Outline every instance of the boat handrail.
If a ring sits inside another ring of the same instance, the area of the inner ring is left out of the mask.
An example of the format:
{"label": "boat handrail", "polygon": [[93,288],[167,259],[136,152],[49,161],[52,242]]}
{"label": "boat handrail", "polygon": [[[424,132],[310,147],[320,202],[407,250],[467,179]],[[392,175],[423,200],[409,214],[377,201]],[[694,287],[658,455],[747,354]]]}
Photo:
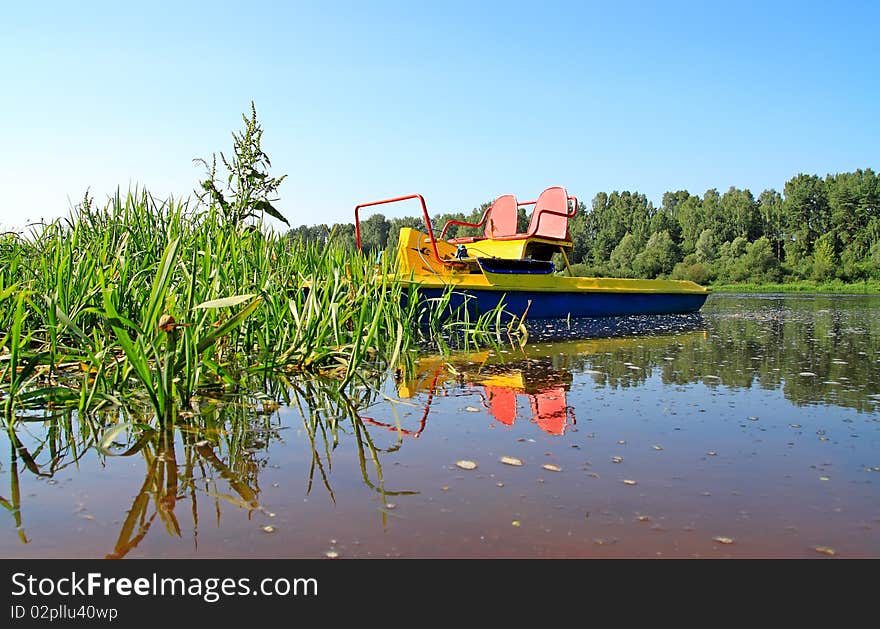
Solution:
{"label": "boat handrail", "polygon": [[452,225],[456,225],[475,228],[482,227],[484,226],[489,212],[492,208],[491,204],[489,207],[487,207],[478,223],[472,223],[451,219],[447,221],[442,230],[439,237],[440,241],[444,239],[447,229]]}
{"label": "boat handrail", "polygon": [[355,220],[356,244],[359,251],[362,251],[361,235],[360,230],[359,211],[363,208],[415,199],[419,200],[421,205],[428,235],[430,239],[433,252],[436,259],[444,264],[452,265],[459,262],[455,260],[446,260],[441,257],[438,250],[426,204],[424,197],[420,193],[402,196],[359,204],[355,208]]}
{"label": "boat handrail", "polygon": [[[550,212],[559,215],[568,216],[566,217],[571,218],[576,215],[577,207],[578,202],[576,196],[567,195],[567,201],[572,202],[571,211],[566,213],[565,215],[555,212]],[[537,204],[537,200],[538,199],[526,202],[519,202],[518,207],[533,205]]]}

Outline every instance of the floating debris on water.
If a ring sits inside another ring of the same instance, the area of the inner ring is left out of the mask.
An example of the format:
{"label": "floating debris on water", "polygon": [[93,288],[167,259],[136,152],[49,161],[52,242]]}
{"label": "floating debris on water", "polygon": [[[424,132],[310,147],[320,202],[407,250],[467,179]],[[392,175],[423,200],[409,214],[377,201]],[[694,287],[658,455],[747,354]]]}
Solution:
{"label": "floating debris on water", "polygon": [[804,371],[805,372],[801,372],[797,375],[804,377],[814,377],[817,375],[816,374],[812,372]]}
{"label": "floating debris on water", "polygon": [[816,552],[830,556],[834,556],[837,554],[835,549],[829,547],[823,546],[817,546],[813,548]]}
{"label": "floating debris on water", "polygon": [[519,527],[521,526],[521,522],[518,520],[513,520],[511,523],[511,525],[515,527]]}
{"label": "floating debris on water", "polygon": [[562,470],[563,469],[559,466],[554,464],[546,464],[542,465],[543,469],[550,471],[557,472],[561,472]]}
{"label": "floating debris on water", "polygon": [[471,406],[467,406],[465,409],[466,411],[471,412],[480,412],[480,409],[476,407]]}
{"label": "floating debris on water", "polygon": [[637,481],[629,479],[624,479],[622,482],[627,485],[632,486],[633,486],[637,485]]}
{"label": "floating debris on water", "polygon": [[611,459],[612,462],[616,464],[622,463],[623,461],[623,457],[619,456],[613,456]]}
{"label": "floating debris on water", "polygon": [[460,460],[455,463],[460,468],[466,470],[472,470],[477,468],[477,463],[473,461],[467,460]]}
{"label": "floating debris on water", "polygon": [[656,444],[652,446],[653,449],[657,451],[662,451],[663,449],[664,448],[660,445]]}
{"label": "floating debris on water", "polygon": [[717,536],[718,537],[713,537],[713,541],[717,542],[721,544],[729,545],[734,543],[734,539],[729,537]]}
{"label": "floating debris on water", "polygon": [[276,530],[274,526],[270,525],[266,525],[262,527],[262,530],[266,533],[274,533]]}
{"label": "floating debris on water", "polygon": [[517,458],[508,456],[502,456],[499,460],[503,463],[507,465],[516,466],[523,466],[523,461]]}
{"label": "floating debris on water", "polygon": [[333,550],[329,550],[324,553],[325,557],[329,558],[330,559],[335,559],[339,557],[339,553],[337,551]]}

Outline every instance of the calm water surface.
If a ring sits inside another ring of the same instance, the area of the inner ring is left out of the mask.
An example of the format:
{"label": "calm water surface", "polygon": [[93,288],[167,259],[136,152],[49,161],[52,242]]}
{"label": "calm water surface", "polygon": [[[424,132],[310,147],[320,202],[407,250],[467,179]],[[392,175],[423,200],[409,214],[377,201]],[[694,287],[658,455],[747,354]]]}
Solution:
{"label": "calm water surface", "polygon": [[[535,327],[525,348],[424,358],[384,382],[356,382],[340,396],[332,382],[270,382],[260,394],[238,401],[204,399],[172,429],[159,432],[123,431],[103,453],[98,448],[107,418],[66,416],[47,422],[37,415],[0,440],[0,557],[807,557],[880,557],[880,298],[856,296],[766,296],[712,295],[699,316],[557,324]],[[476,469],[462,469],[457,462],[474,462]]]}

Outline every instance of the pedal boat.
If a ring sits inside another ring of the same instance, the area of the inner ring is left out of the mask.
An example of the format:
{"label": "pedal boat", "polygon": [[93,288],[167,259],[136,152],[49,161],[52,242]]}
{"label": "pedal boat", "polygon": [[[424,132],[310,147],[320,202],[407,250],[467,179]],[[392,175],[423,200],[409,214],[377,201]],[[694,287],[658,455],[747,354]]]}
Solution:
{"label": "pedal boat", "polygon": [[[700,310],[710,290],[690,281],[674,280],[582,277],[572,276],[568,256],[573,247],[567,223],[577,210],[577,199],[568,195],[563,187],[549,187],[534,201],[519,203],[512,194],[499,197],[485,212],[480,222],[447,221],[439,237],[435,237],[424,196],[416,194],[360,204],[355,209],[356,245],[361,248],[360,209],[415,199],[421,203],[426,232],[407,227],[401,228],[396,252],[397,280],[415,286],[421,299],[439,299],[451,290],[446,308],[452,311],[464,308],[476,315],[492,311],[501,303],[507,315],[539,319],[690,313]],[[452,224],[484,229],[483,236],[443,239]],[[516,232],[517,208],[534,204],[527,232]],[[558,274],[551,256],[560,253],[567,275]]]}

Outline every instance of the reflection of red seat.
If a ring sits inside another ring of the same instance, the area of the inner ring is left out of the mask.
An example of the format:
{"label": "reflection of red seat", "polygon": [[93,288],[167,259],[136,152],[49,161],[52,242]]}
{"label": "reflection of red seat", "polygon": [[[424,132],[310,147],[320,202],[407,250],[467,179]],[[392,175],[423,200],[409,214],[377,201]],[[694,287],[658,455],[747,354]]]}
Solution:
{"label": "reflection of red seat", "polygon": [[494,386],[485,386],[484,390],[489,403],[489,411],[495,419],[505,425],[513,425],[517,414],[517,406],[516,391],[510,388]]}
{"label": "reflection of red seat", "polygon": [[496,238],[515,234],[517,230],[517,201],[514,195],[509,194],[498,197],[486,211],[479,223],[470,223],[452,220],[448,221],[442,230],[440,238],[442,239],[450,225],[460,225],[470,227],[484,227],[484,236],[472,237],[462,237],[451,239],[447,242],[455,244],[462,244],[471,243],[484,238]]}
{"label": "reflection of red seat", "polygon": [[531,396],[531,406],[534,420],[542,430],[553,435],[563,435],[567,421],[567,414],[566,393],[564,387],[559,386],[545,389],[538,393]]}

